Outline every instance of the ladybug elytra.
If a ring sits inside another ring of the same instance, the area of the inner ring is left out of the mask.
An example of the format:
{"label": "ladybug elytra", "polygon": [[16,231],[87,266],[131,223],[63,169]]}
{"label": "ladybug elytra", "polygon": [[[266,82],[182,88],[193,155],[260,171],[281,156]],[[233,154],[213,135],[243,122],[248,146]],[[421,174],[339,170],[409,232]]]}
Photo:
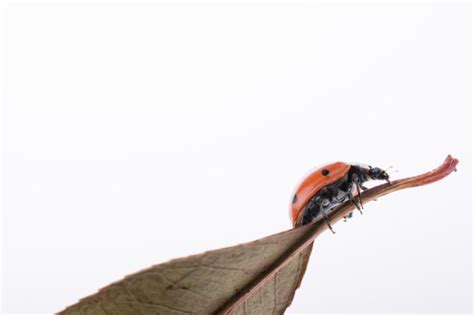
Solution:
{"label": "ladybug elytra", "polygon": [[361,190],[366,190],[362,183],[372,180],[384,180],[390,183],[388,174],[380,168],[366,165],[352,164],[341,162],[336,162],[318,168],[309,173],[298,186],[293,197],[291,207],[291,218],[294,226],[306,225],[322,215],[325,217],[330,229],[332,230],[327,217],[327,213],[334,208],[347,200],[351,200],[359,211],[363,207],[360,195]]}

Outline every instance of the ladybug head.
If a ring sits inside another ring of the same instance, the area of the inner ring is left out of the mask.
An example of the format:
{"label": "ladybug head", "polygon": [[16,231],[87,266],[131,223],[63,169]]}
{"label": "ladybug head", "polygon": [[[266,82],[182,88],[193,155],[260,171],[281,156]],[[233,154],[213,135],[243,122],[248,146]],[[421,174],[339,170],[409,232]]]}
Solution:
{"label": "ladybug head", "polygon": [[369,168],[367,172],[367,174],[371,179],[376,180],[384,180],[390,183],[389,176],[386,171],[382,169],[377,167],[373,167],[369,166]]}

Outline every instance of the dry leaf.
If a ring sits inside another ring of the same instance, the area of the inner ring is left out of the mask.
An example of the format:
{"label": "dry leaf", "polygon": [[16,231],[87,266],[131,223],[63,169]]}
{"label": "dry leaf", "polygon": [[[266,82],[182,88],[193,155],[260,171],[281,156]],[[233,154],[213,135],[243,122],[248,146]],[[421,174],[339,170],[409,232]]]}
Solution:
{"label": "dry leaf", "polygon": [[[202,254],[170,261],[133,274],[102,289],[98,292],[65,309],[60,314],[227,314],[282,314],[290,304],[305,272],[314,239],[328,228],[324,220],[320,220],[315,223],[263,238],[256,241],[227,248],[207,252]],[[441,179],[454,171],[458,161],[449,155],[440,167],[430,172],[417,176],[399,180],[372,188],[361,194],[364,203],[397,190],[428,184]],[[329,215],[330,223],[335,223],[353,210],[353,204],[347,201]]]}

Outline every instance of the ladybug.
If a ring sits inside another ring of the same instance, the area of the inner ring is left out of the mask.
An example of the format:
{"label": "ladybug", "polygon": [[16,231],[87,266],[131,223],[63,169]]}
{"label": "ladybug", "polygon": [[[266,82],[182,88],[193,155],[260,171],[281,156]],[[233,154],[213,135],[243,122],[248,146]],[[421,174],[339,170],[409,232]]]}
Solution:
{"label": "ladybug", "polygon": [[[333,231],[328,219],[327,214],[334,208],[347,200],[351,200],[360,212],[363,207],[360,192],[367,189],[362,184],[370,180],[385,180],[390,184],[389,176],[386,171],[379,168],[361,164],[350,164],[342,162],[336,162],[315,169],[308,174],[297,187],[291,203],[291,218],[294,226],[299,226],[307,224],[320,217],[324,216],[329,227]],[[351,218],[352,213],[347,216]]]}

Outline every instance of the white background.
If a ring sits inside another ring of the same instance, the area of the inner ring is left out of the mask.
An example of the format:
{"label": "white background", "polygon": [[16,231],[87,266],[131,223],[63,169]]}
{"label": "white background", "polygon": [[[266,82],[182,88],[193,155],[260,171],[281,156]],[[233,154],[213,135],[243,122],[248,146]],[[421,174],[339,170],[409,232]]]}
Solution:
{"label": "white background", "polygon": [[471,152],[471,8],[469,3],[451,4],[416,3],[184,4],[9,4],[4,12],[4,75],[2,259],[3,313],[55,312],[127,274],[170,259],[245,242],[291,228],[287,209],[295,184],[311,167],[334,160],[365,162],[380,167],[396,166],[395,178],[427,171],[441,163],[449,152],[461,160],[457,173],[434,185],[393,194],[367,205],[364,215],[335,226],[336,234],[326,233],[318,239],[303,282],[288,313],[327,312],[471,312]]}

